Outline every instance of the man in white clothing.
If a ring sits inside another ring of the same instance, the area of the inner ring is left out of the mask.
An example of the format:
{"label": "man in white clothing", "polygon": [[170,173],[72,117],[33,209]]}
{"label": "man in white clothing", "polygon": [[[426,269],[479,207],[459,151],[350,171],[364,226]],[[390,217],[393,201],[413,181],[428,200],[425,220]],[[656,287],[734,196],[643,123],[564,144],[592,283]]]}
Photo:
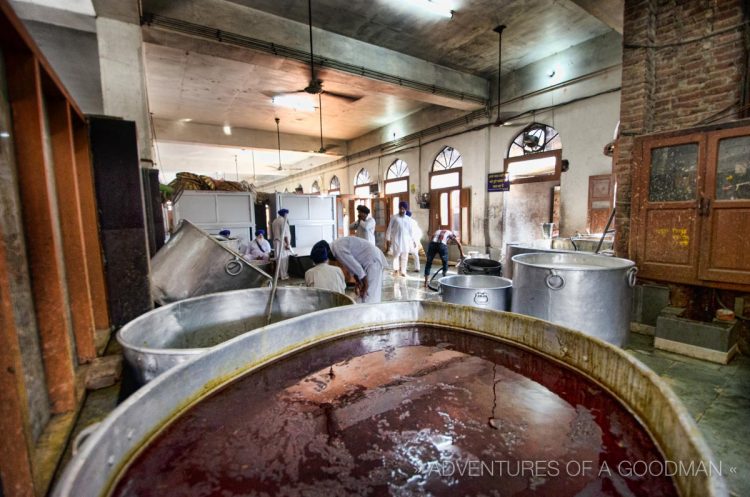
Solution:
{"label": "man in white clothing", "polygon": [[359,205],[357,208],[357,213],[358,219],[350,225],[350,229],[356,230],[356,236],[364,239],[375,245],[375,233],[376,221],[371,217],[369,217],[370,209],[364,205]]}
{"label": "man in white clothing", "polygon": [[260,260],[266,262],[270,259],[271,246],[264,236],[266,232],[262,229],[258,229],[256,232],[256,237],[244,247],[245,249],[243,254],[246,259],[251,260]]}
{"label": "man in white clothing", "polygon": [[341,293],[345,293],[346,287],[343,271],[338,267],[332,266],[328,264],[329,257],[327,247],[316,244],[312,250],[310,256],[316,265],[305,272],[305,281],[307,286],[319,289],[325,289]]}
{"label": "man in white clothing", "polygon": [[392,247],[394,271],[400,276],[406,276],[408,257],[410,251],[413,244],[412,227],[411,220],[405,214],[408,209],[408,204],[403,201],[399,203],[399,213],[391,218],[386,233],[386,253]]}
{"label": "man in white clothing", "polygon": [[291,237],[289,225],[287,218],[288,209],[283,208],[278,211],[278,215],[274,220],[271,227],[273,239],[276,262],[279,266],[279,278],[285,280],[289,278],[288,273],[288,263],[291,250]]}
{"label": "man in white clothing", "polygon": [[414,264],[415,270],[418,274],[420,271],[420,256],[419,252],[421,248],[421,238],[423,233],[416,220],[413,219],[411,211],[407,211],[406,215],[411,222],[412,226],[412,231],[413,243],[410,252],[414,258]]}
{"label": "man in white clothing", "polygon": [[[330,244],[329,258],[332,256],[356,278],[356,287],[362,303],[381,303],[381,297],[383,271],[386,265],[386,260],[380,249],[363,239],[349,236],[339,238]],[[321,240],[313,248],[320,246],[329,247],[327,241]]]}

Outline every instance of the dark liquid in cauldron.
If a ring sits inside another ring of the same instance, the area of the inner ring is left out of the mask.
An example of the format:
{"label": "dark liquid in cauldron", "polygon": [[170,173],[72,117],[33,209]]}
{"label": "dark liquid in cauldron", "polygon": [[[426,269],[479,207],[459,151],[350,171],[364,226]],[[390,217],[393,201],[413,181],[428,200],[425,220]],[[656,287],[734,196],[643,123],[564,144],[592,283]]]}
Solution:
{"label": "dark liquid in cauldron", "polygon": [[198,404],[174,421],[134,460],[117,484],[113,496],[193,496],[306,495],[449,495],[453,497],[473,495],[524,496],[671,496],[677,494],[670,478],[627,476],[633,462],[664,460],[648,435],[616,399],[581,375],[534,354],[492,340],[445,329],[414,327],[355,336],[319,345],[234,382]]}

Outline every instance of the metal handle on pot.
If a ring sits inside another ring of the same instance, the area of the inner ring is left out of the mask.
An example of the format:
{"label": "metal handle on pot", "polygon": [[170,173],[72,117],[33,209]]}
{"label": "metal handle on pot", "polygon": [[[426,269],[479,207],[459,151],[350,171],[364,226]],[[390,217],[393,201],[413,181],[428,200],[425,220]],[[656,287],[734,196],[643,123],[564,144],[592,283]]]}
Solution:
{"label": "metal handle on pot", "polygon": [[239,258],[235,256],[232,260],[228,261],[225,265],[225,272],[231,276],[236,276],[240,274],[243,269],[243,265]]}
{"label": "metal handle on pot", "polygon": [[489,301],[489,297],[486,291],[479,291],[477,292],[476,292],[473,300],[475,304],[480,305],[487,305]]}
{"label": "metal handle on pot", "polygon": [[86,440],[92,433],[97,430],[101,422],[97,422],[87,427],[77,434],[73,441],[72,448],[72,455],[75,456],[79,451],[81,447]]}
{"label": "metal handle on pot", "polygon": [[637,267],[633,266],[628,270],[627,275],[627,279],[629,287],[632,288],[635,286],[636,282],[636,275],[638,270]]}
{"label": "metal handle on pot", "polygon": [[550,270],[549,274],[545,278],[545,283],[548,288],[552,290],[559,290],[564,288],[566,282],[562,275],[558,274],[553,270]]}

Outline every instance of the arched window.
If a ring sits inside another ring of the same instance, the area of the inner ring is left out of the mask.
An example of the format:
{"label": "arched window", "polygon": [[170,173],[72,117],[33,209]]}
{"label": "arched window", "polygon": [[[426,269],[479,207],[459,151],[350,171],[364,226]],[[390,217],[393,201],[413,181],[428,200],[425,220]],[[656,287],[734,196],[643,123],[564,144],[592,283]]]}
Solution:
{"label": "arched window", "polygon": [[316,193],[316,194],[320,193],[320,189],[318,181],[317,180],[313,182],[311,188],[311,193]]}
{"label": "arched window", "polygon": [[337,176],[334,175],[331,179],[329,185],[329,194],[339,194],[340,192],[340,182]]}
{"label": "arched window", "polygon": [[358,197],[368,197],[370,194],[370,190],[371,178],[369,173],[366,169],[362,168],[357,174],[355,178],[354,184],[355,186],[354,190],[354,194]]}
{"label": "arched window", "polygon": [[410,176],[409,170],[408,166],[406,162],[400,159],[396,159],[390,166],[386,174],[386,180],[401,178]]}
{"label": "arched window", "polygon": [[460,189],[461,181],[461,171],[455,170],[462,168],[463,162],[461,154],[454,148],[445,146],[438,154],[433,162],[432,171],[430,175],[430,190],[459,187]]}
{"label": "arched window", "polygon": [[508,157],[514,157],[545,152],[562,148],[559,133],[553,128],[544,124],[538,123],[533,123],[526,127],[515,137],[508,150]]}
{"label": "arched window", "polygon": [[468,188],[462,195],[462,172],[463,160],[459,151],[447,145],[437,155],[433,163],[430,175],[430,226],[430,230],[448,229],[456,233],[465,243],[469,243],[469,202],[470,194]]}
{"label": "arched window", "polygon": [[505,161],[505,171],[510,182],[515,184],[545,181],[559,181],[562,166],[561,155],[561,140],[558,132],[552,127],[539,123],[533,123],[522,130],[513,140],[508,149],[508,157]]}
{"label": "arched window", "polygon": [[396,159],[387,170],[384,185],[385,194],[388,198],[391,206],[390,211],[393,214],[397,214],[399,201],[408,201],[409,181],[409,169],[407,163],[400,159]]}
{"label": "arched window", "polygon": [[433,165],[433,171],[445,170],[448,169],[461,168],[463,164],[462,157],[458,151],[452,147],[446,145],[440,152],[435,159]]}

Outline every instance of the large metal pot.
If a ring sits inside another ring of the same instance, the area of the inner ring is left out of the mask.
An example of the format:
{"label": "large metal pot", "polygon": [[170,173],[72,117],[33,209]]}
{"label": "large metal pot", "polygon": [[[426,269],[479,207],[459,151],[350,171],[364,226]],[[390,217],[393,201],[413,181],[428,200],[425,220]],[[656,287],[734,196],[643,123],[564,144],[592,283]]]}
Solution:
{"label": "large metal pot", "polygon": [[512,312],[536,317],[578,330],[621,347],[628,339],[633,289],[637,269],[633,261],[618,258],[574,253],[531,253],[514,256]]}
{"label": "large metal pot", "polygon": [[505,311],[510,310],[511,300],[511,288],[512,282],[508,279],[497,276],[471,275],[452,275],[440,279],[440,290],[442,301],[451,303]]}
{"label": "large metal pot", "polygon": [[499,261],[483,258],[470,258],[462,261],[458,269],[458,274],[473,275],[502,276],[502,265]]}
{"label": "large metal pot", "polygon": [[[105,495],[128,462],[164,426],[186,409],[240,376],[257,371],[274,361],[296,354],[322,341],[354,334],[377,334],[385,328],[413,325],[447,327],[460,333],[471,333],[532,350],[550,360],[557,361],[597,382],[615,395],[644,425],[667,460],[686,464],[718,465],[693,419],[669,387],[650,369],[620,349],[571,329],[528,317],[483,309],[432,302],[390,302],[381,304],[358,305],[355,321],[350,308],[331,309],[295,318],[245,334],[221,345],[171,370],[139,390],[116,408],[89,437],[67,466],[52,495],[56,497],[82,496],[93,497]],[[674,480],[681,496],[725,497],[729,494],[719,472],[699,471],[694,473],[678,472]],[[384,349],[392,345],[386,340],[382,345]]]}
{"label": "large metal pot", "polygon": [[270,284],[271,276],[246,260],[241,256],[188,221],[184,219],[169,240],[155,255],[151,260],[151,291],[153,300],[162,305],[192,297],[218,292],[261,287]]}
{"label": "large metal pot", "polygon": [[[122,346],[125,359],[133,368],[137,381],[145,383],[175,366],[205,352],[210,348],[249,331],[266,325],[270,288],[260,288],[213,294],[180,301],[151,311],[126,324],[117,334],[117,340]],[[346,295],[330,291],[310,288],[284,287],[277,289],[270,321],[277,322],[324,309],[354,304],[353,300]]]}

